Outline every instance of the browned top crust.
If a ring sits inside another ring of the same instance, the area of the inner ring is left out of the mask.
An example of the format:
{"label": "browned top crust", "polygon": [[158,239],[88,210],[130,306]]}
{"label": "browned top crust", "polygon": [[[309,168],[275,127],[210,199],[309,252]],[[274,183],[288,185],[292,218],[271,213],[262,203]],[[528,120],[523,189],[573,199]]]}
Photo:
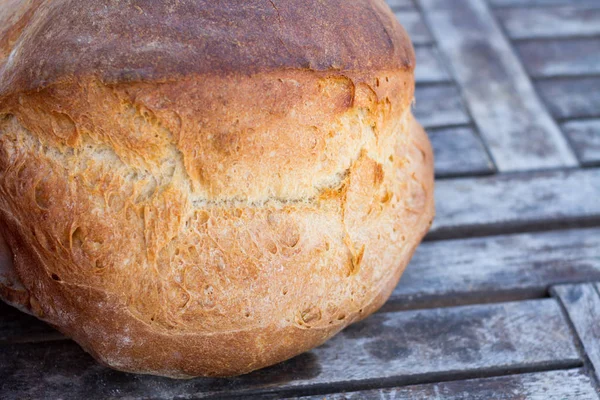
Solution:
{"label": "browned top crust", "polygon": [[106,83],[141,81],[171,80],[194,74],[256,73],[285,69],[360,71],[414,69],[414,55],[408,36],[383,0],[255,0],[144,0],[6,0],[0,11],[0,56],[0,95],[22,90],[39,89],[54,83],[92,74]]}

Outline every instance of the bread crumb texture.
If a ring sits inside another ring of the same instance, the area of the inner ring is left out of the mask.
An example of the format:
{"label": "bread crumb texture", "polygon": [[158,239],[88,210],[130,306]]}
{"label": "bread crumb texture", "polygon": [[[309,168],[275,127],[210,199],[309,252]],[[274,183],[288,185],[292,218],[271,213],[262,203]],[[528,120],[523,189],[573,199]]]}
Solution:
{"label": "bread crumb texture", "polygon": [[193,74],[166,81],[109,83],[94,74],[55,82],[33,90],[7,92],[0,99],[0,229],[14,258],[0,268],[0,295],[69,335],[102,363],[121,370],[178,377],[223,376],[245,373],[284,360],[320,344],[345,327],[375,311],[387,299],[433,218],[433,173],[431,149],[425,134],[410,114],[414,83],[412,69],[369,72],[284,69],[253,73]]}

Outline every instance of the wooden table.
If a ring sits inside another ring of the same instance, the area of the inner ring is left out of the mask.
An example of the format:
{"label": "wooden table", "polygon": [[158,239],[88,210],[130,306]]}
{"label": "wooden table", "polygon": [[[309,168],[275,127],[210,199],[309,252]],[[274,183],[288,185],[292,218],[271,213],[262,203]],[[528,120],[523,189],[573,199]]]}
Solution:
{"label": "wooden table", "polygon": [[183,381],[121,373],[99,366],[75,344],[42,323],[7,306],[0,306],[0,399],[207,398],[284,398],[288,397],[373,399],[378,398],[413,399],[597,399],[600,364],[600,294],[600,226],[600,0],[389,0],[392,7],[414,41],[418,60],[416,115],[428,130],[436,152],[437,216],[431,232],[418,251],[390,300],[379,313],[349,328],[323,346],[279,365],[236,379],[199,379]]}

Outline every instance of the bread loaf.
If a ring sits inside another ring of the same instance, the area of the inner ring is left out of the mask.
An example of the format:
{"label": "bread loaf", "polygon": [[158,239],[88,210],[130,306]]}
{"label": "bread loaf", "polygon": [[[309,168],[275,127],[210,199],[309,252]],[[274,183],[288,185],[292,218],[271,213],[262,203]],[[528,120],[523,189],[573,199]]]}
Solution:
{"label": "bread loaf", "polygon": [[105,365],[124,371],[177,377],[238,375],[285,360],[319,345],[348,325],[376,311],[390,294],[433,218],[432,152],[426,136],[410,112],[414,89],[414,55],[410,40],[383,0],[266,0],[262,1],[208,0],[8,0],[0,10],[0,228],[5,243],[0,271],[0,297],[58,328]]}

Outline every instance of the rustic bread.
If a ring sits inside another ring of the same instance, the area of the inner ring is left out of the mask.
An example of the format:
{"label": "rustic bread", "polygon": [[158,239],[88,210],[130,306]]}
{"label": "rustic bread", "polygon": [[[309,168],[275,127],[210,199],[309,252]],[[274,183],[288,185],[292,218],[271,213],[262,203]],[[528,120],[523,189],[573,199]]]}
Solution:
{"label": "rustic bread", "polygon": [[105,0],[9,0],[0,12],[0,227],[5,243],[0,246],[0,294],[5,300],[50,323],[77,342],[103,364],[125,371],[178,377],[235,375],[245,373],[287,359],[322,343],[345,327],[377,310],[388,297],[433,218],[433,178],[431,149],[426,135],[412,116],[414,55],[409,39],[383,0],[280,0],[251,2],[228,0],[113,1]]}

